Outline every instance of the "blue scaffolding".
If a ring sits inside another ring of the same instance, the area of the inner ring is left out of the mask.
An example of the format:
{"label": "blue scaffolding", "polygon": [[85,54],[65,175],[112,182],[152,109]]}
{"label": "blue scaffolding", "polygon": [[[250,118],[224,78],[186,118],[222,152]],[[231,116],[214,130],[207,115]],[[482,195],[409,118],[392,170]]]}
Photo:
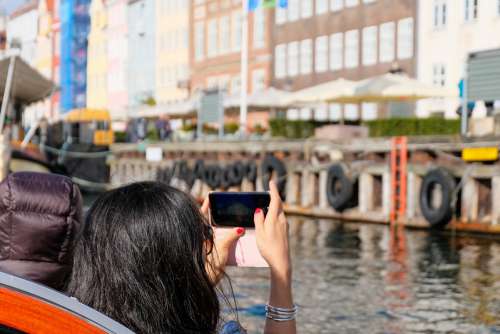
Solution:
{"label": "blue scaffolding", "polygon": [[62,0],[60,5],[61,39],[60,62],[61,112],[64,113],[76,108],[84,108],[86,105],[86,86],[87,54],[88,36],[90,28],[90,20],[89,9],[91,0]]}

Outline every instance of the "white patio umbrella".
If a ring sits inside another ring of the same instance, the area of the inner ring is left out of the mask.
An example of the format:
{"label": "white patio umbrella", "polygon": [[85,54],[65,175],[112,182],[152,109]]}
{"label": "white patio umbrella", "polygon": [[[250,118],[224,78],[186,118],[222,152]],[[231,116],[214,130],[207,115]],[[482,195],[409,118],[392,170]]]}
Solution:
{"label": "white patio umbrella", "polygon": [[288,101],[290,104],[297,105],[301,105],[317,103],[342,102],[345,99],[349,99],[353,97],[355,89],[357,85],[356,81],[347,80],[343,78],[341,78],[331,81],[307,88],[292,93]]}
{"label": "white patio umbrella", "polygon": [[285,91],[280,90],[273,87],[269,87],[269,88],[262,90],[256,92],[249,96],[249,106],[257,109],[270,108],[286,108],[289,104],[292,93]]}
{"label": "white patio umbrella", "polygon": [[345,102],[399,102],[410,102],[428,98],[449,97],[457,97],[459,92],[443,87],[430,85],[404,75],[398,74],[385,74],[367,79],[359,83],[354,90],[354,96]]}
{"label": "white patio umbrella", "polygon": [[[291,93],[277,89],[273,87],[268,87],[270,88],[263,89],[249,95],[247,100],[248,108],[255,109],[276,109],[288,107],[292,93]],[[224,109],[240,109],[240,94],[236,94],[230,95],[229,94],[224,96]]]}

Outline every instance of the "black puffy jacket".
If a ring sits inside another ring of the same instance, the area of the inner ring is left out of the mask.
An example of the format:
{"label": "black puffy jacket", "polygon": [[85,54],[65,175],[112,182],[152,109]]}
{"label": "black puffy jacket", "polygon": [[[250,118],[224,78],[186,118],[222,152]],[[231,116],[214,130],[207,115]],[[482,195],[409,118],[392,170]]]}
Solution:
{"label": "black puffy jacket", "polygon": [[69,178],[57,175],[26,172],[21,172],[9,175],[0,185],[0,270],[58,289],[62,289],[72,268],[73,244],[82,224],[82,199],[79,189]]}

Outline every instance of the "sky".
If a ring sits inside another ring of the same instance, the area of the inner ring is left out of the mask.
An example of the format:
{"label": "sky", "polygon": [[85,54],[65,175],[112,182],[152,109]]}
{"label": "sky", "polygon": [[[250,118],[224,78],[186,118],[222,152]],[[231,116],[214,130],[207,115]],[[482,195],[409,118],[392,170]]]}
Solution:
{"label": "sky", "polygon": [[0,0],[0,9],[3,10],[4,10],[9,14],[14,10],[20,5],[26,2],[26,0]]}

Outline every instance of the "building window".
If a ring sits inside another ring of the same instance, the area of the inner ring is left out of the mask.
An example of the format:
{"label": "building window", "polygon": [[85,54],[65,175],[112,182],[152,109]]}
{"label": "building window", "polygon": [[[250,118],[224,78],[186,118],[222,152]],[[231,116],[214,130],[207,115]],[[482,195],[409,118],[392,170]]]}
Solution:
{"label": "building window", "polygon": [[241,91],[241,78],[240,76],[236,76],[231,79],[231,94],[239,94]]}
{"label": "building window", "polygon": [[315,1],[316,9],[316,15],[320,15],[328,12],[328,6],[329,8],[328,0],[317,0]]}
{"label": "building window", "polygon": [[311,39],[308,39],[301,41],[300,48],[300,73],[303,74],[310,74],[312,71],[312,59],[313,55],[312,48],[312,41]]}
{"label": "building window", "polygon": [[217,55],[218,37],[217,22],[216,18],[208,21],[208,26],[207,30],[208,38],[207,53],[208,57],[212,57]]}
{"label": "building window", "polygon": [[261,7],[254,12],[253,31],[253,46],[255,49],[264,47],[265,46],[266,16],[265,17],[266,13]]}
{"label": "building window", "polygon": [[229,17],[225,16],[220,18],[219,23],[219,33],[220,49],[220,53],[223,54],[228,53],[230,50],[230,32]]}
{"label": "building window", "polygon": [[358,5],[359,4],[359,0],[345,0],[345,6],[348,7],[354,7]]}
{"label": "building window", "polygon": [[286,59],[287,45],[283,44],[281,44],[276,46],[275,51],[275,74],[276,78],[284,78],[286,75]]}
{"label": "building window", "polygon": [[321,36],[317,38],[316,37],[315,48],[315,71],[318,73],[327,71],[328,67],[328,37],[326,36]]}
{"label": "building window", "polygon": [[330,70],[334,71],[342,69],[343,65],[343,34],[341,33],[335,33],[330,36]]}
{"label": "building window", "polygon": [[473,21],[473,20],[477,19],[478,15],[478,4],[479,0],[464,0],[465,20],[467,22]]}
{"label": "building window", "polygon": [[234,11],[232,15],[232,45],[232,49],[235,53],[241,49],[242,25],[242,16],[240,11]]}
{"label": "building window", "polygon": [[304,18],[308,18],[312,16],[313,12],[313,0],[301,0],[301,17]]}
{"label": "building window", "polygon": [[446,68],[444,64],[434,64],[433,67],[433,84],[437,86],[445,86],[446,84]]}
{"label": "building window", "polygon": [[377,60],[377,26],[372,26],[370,27],[365,27],[363,30],[363,65],[371,65],[376,64]]}
{"label": "building window", "polygon": [[395,54],[395,22],[389,22],[381,25],[380,28],[380,37],[379,58],[380,62],[390,62],[394,60]]}
{"label": "building window", "polygon": [[398,47],[397,49],[398,59],[407,59],[413,57],[413,45],[414,41],[413,34],[414,29],[413,28],[413,18],[407,18],[399,21],[398,24]]}
{"label": "building window", "polygon": [[330,10],[333,12],[339,11],[343,9],[344,2],[343,4],[343,1],[345,0],[330,0]]}
{"label": "building window", "polygon": [[354,68],[358,66],[359,62],[359,35],[358,30],[353,30],[345,32],[345,68]]}
{"label": "building window", "polygon": [[259,70],[254,70],[252,73],[252,92],[254,93],[262,90],[266,88],[266,74],[264,69],[257,69]]}
{"label": "building window", "polygon": [[280,25],[285,23],[287,19],[287,9],[280,6],[276,6],[275,13],[275,19],[276,25]]}
{"label": "building window", "polygon": [[195,27],[195,60],[199,61],[203,59],[204,57],[205,39],[205,35],[204,22],[200,21],[201,22],[196,22]]}
{"label": "building window", "polygon": [[295,41],[288,44],[287,54],[288,76],[291,77],[296,76],[298,73],[298,59],[299,53],[298,46],[298,42]]}
{"label": "building window", "polygon": [[295,21],[299,19],[299,0],[289,0],[288,3],[288,21],[293,22],[291,21]]}
{"label": "building window", "polygon": [[433,18],[433,24],[434,28],[441,28],[445,26],[446,26],[447,20],[447,1],[445,0],[435,0],[434,2],[433,13],[434,17]]}

